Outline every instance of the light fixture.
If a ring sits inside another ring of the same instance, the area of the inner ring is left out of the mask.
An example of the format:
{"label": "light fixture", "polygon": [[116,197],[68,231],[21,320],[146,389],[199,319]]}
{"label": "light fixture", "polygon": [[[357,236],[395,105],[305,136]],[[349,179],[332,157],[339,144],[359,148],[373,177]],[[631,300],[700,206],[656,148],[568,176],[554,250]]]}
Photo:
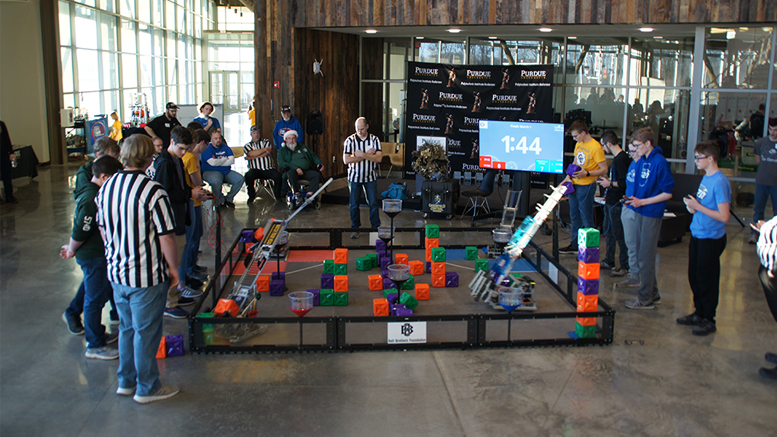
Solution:
{"label": "light fixture", "polygon": [[726,33],[726,39],[729,40],[736,38],[736,31],[732,29],[729,29]]}
{"label": "light fixture", "polygon": [[539,28],[539,31],[545,33],[546,33],[552,32],[553,29],[545,27],[541,28]]}
{"label": "light fixture", "polygon": [[366,29],[365,32],[369,34],[373,34],[377,33],[377,30],[375,29]]}
{"label": "light fixture", "polygon": [[448,29],[448,32],[451,33],[460,33],[461,31],[461,29]]}
{"label": "light fixture", "polygon": [[495,40],[499,37],[493,36],[489,36],[488,39]]}
{"label": "light fixture", "polygon": [[658,40],[663,39],[663,36],[653,36],[655,37],[653,38]]}
{"label": "light fixture", "polygon": [[415,39],[422,40],[426,37],[421,36],[417,36],[419,37],[415,37],[417,38]]}
{"label": "light fixture", "polygon": [[639,31],[644,33],[648,33],[653,32],[654,29],[649,27],[641,27],[643,28],[639,28]]}
{"label": "light fixture", "polygon": [[578,38],[575,36],[569,36],[568,39],[575,40]]}

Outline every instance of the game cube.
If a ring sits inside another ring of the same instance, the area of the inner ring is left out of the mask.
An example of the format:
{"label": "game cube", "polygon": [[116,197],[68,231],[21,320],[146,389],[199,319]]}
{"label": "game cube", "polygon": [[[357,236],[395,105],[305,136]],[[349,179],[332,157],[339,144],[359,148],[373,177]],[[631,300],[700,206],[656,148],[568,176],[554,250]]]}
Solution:
{"label": "game cube", "polygon": [[448,272],[444,275],[446,275],[446,287],[458,287],[459,285],[459,276],[457,272]]}
{"label": "game cube", "polygon": [[369,275],[368,278],[368,286],[370,291],[378,291],[383,290],[383,277],[380,275]]}
{"label": "game cube", "polygon": [[410,267],[410,274],[414,275],[415,276],[424,274],[424,262],[415,260],[411,261],[409,261],[408,264]]}
{"label": "game cube", "polygon": [[348,249],[346,248],[339,248],[334,250],[334,263],[337,264],[347,264],[348,262]]}
{"label": "game cube", "polygon": [[389,303],[387,299],[383,298],[384,299],[373,299],[373,308],[374,316],[389,316]]}
{"label": "game cube", "polygon": [[429,300],[430,294],[430,288],[429,284],[421,283],[415,285],[415,296],[417,300]]}

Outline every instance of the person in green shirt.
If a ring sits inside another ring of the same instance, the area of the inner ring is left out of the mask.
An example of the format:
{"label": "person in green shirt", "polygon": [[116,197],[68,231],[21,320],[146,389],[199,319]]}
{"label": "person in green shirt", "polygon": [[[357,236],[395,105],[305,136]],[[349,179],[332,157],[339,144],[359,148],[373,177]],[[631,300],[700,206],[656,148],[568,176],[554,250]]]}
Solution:
{"label": "person in green shirt", "polygon": [[[308,196],[317,191],[321,182],[321,172],[324,168],[323,163],[308,147],[303,144],[297,143],[298,136],[296,131],[290,130],[284,134],[284,147],[280,148],[278,152],[278,165],[283,177],[288,183],[290,187],[289,200],[290,206],[301,205]],[[300,193],[301,189],[298,180],[303,178],[311,183],[307,193]]]}

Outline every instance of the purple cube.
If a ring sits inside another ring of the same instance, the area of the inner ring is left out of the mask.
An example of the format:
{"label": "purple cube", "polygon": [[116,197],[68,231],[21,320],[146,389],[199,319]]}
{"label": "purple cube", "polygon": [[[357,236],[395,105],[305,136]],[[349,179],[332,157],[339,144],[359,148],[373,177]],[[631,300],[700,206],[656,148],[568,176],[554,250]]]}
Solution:
{"label": "purple cube", "polygon": [[414,315],[414,311],[410,309],[406,308],[397,308],[394,315],[397,316],[412,316]]}
{"label": "purple cube", "polygon": [[244,230],[241,232],[241,236],[243,239],[243,241],[250,241],[254,242],[255,240],[254,235],[254,231],[250,230]]}
{"label": "purple cube", "polygon": [[500,286],[505,287],[510,287],[512,283],[512,281],[508,278],[504,278],[501,283]]}
{"label": "purple cube", "polygon": [[334,289],[334,274],[322,274],[321,277],[320,284],[320,288],[323,289]]}
{"label": "purple cube", "polygon": [[397,310],[407,309],[405,305],[403,304],[390,304],[390,315],[393,316],[397,315]]}
{"label": "purple cube", "polygon": [[285,272],[272,272],[271,277],[271,279],[280,279],[285,280]]}
{"label": "purple cube", "polygon": [[389,255],[389,251],[384,249],[385,250],[378,250],[377,253],[379,259],[385,257],[390,257]]}
{"label": "purple cube", "polygon": [[430,262],[426,262],[425,268],[425,272],[427,273],[431,273],[431,267],[432,263]]}
{"label": "purple cube", "polygon": [[447,272],[446,275],[446,287],[458,287],[459,285],[459,276],[457,272]]}
{"label": "purple cube", "polygon": [[593,247],[589,248],[582,246],[578,246],[578,260],[587,263],[599,263],[600,251],[600,247]]}
{"label": "purple cube", "polygon": [[575,192],[574,185],[570,182],[566,182],[561,185],[565,186],[567,188],[565,192],[564,191],[564,195],[568,195],[574,192]]}
{"label": "purple cube", "polygon": [[307,291],[313,294],[313,306],[320,306],[320,289],[307,289]]}
{"label": "purple cube", "polygon": [[377,252],[385,251],[386,249],[386,243],[382,240],[378,239],[375,243],[375,247]]}
{"label": "purple cube", "polygon": [[382,269],[382,276],[383,278],[387,278],[389,277],[389,273],[388,269],[384,269],[383,271]]}
{"label": "purple cube", "polygon": [[585,295],[598,295],[599,287],[599,280],[587,280],[580,278],[578,280],[578,291]]}
{"label": "purple cube", "polygon": [[285,284],[285,280],[279,279],[275,279],[270,281],[270,296],[283,296]]}
{"label": "purple cube", "polygon": [[384,278],[383,281],[383,289],[398,288],[394,282],[387,278]]}
{"label": "purple cube", "polygon": [[577,172],[583,169],[578,165],[576,164],[570,164],[567,169],[565,173],[571,177]]}
{"label": "purple cube", "polygon": [[393,305],[393,304],[397,303],[398,295],[397,293],[389,293],[386,297],[389,303],[389,305]]}
{"label": "purple cube", "polygon": [[165,337],[166,342],[167,356],[180,356],[184,355],[183,344],[183,335],[169,335]]}
{"label": "purple cube", "polygon": [[389,257],[380,257],[380,266],[382,270],[384,270],[388,268],[388,267],[391,263],[391,261]]}

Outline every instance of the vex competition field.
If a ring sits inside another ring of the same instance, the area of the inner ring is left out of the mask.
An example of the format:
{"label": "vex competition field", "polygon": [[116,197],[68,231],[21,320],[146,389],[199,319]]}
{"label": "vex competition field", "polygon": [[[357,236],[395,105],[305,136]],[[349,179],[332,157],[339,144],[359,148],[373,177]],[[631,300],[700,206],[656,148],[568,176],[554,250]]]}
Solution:
{"label": "vex competition field", "polygon": [[[430,272],[432,265],[427,263],[426,239],[422,228],[396,229],[394,258],[411,265],[412,279],[404,284],[401,300],[413,315],[386,316],[380,302],[393,292],[394,284],[384,277],[380,266],[373,267],[370,261],[379,259],[375,246],[377,233],[363,233],[359,241],[363,246],[332,249],[331,241],[338,241],[351,230],[290,230],[289,242],[279,256],[267,262],[257,282],[260,297],[249,317],[216,317],[212,311],[220,299],[226,298],[245,271],[245,245],[238,238],[229,250],[219,276],[213,279],[190,321],[190,350],[202,353],[322,351],[373,349],[406,349],[421,348],[607,344],[611,342],[613,311],[601,299],[595,313],[585,313],[598,318],[595,338],[578,338],[575,334],[576,308],[573,304],[577,285],[577,277],[556,266],[547,254],[537,247],[533,257],[516,261],[511,279],[533,282],[533,291],[524,295],[524,305],[509,314],[499,306],[473,300],[468,285],[478,269],[496,261],[487,259],[486,245],[469,246],[469,255],[455,230],[446,229],[439,238],[439,246],[444,248],[444,261],[435,263],[435,275]],[[315,294],[315,306],[302,318],[290,310],[289,292],[310,291]],[[559,288],[547,275],[549,268],[558,278]],[[254,278],[259,270],[254,266],[247,277]],[[286,283],[281,295],[280,284],[281,275]],[[310,249],[319,242],[327,249]],[[538,273],[535,265],[544,266]]]}

